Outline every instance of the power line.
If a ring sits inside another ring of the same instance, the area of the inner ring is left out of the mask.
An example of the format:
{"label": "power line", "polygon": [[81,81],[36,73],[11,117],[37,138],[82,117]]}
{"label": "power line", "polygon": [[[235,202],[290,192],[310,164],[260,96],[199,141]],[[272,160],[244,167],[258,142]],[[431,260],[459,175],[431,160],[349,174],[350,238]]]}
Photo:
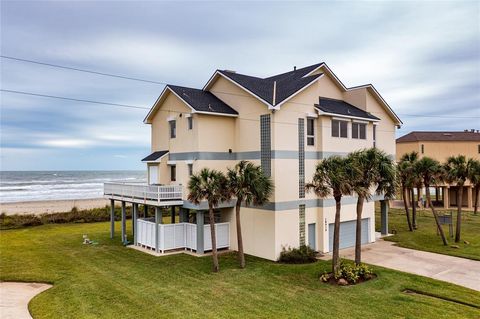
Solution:
{"label": "power line", "polygon": [[32,60],[20,58],[15,57],[11,56],[0,55],[1,58],[17,61],[24,62],[41,65],[59,68],[70,70],[87,73],[99,75],[112,77],[124,79],[137,81],[150,83],[164,85],[168,84],[164,82],[142,79],[133,77],[125,76],[120,75],[89,70],[77,68],[61,65]]}
{"label": "power line", "polygon": [[96,104],[100,104],[105,105],[122,107],[126,108],[143,109],[149,110],[151,108],[145,107],[131,105],[121,104],[116,103],[104,102],[89,100],[73,98],[65,97],[50,95],[41,94],[29,92],[20,91],[4,89],[0,89],[0,91],[10,93],[20,94],[25,95],[43,97],[57,99],[67,100],[72,101],[89,103]]}
{"label": "power line", "polygon": [[[0,55],[1,58],[30,63],[53,67],[82,72],[105,76],[137,81],[156,84],[164,85],[168,85],[168,83],[159,81],[155,81],[132,77],[113,74],[76,68],[72,67],[38,61],[26,59],[10,56]],[[397,115],[402,116],[416,117],[429,118],[443,118],[448,119],[452,118],[459,119],[479,119],[480,117],[476,116],[456,116],[434,115],[430,115],[408,114],[397,113]],[[91,103],[111,105],[121,106],[126,107],[132,107],[132,106],[124,105],[113,103],[107,103],[94,101],[82,100],[44,95],[26,92],[10,91],[12,93],[17,93],[21,94],[32,95],[55,98],[69,100]],[[251,97],[250,95],[237,94],[229,92],[224,92],[218,91],[214,93],[217,93],[234,96]],[[300,105],[313,106],[307,103],[297,102],[290,101],[289,103]],[[149,109],[149,108],[133,106],[134,108],[138,108]],[[10,90],[1,90],[6,92]]]}

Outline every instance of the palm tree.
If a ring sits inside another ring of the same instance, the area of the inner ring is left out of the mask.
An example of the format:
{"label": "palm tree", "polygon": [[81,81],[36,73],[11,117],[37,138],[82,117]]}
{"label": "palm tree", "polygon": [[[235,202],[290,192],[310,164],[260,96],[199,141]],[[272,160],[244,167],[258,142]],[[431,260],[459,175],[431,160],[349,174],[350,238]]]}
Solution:
{"label": "palm tree", "polygon": [[479,197],[480,195],[480,161],[473,159],[469,159],[468,162],[469,170],[469,174],[468,178],[470,182],[474,188],[475,195],[474,210],[474,214],[477,215]]}
{"label": "palm tree", "polygon": [[365,150],[357,151],[349,154],[350,160],[354,169],[355,177],[352,183],[353,190],[358,196],[356,208],[357,217],[356,222],[356,234],[355,257],[355,262],[358,266],[361,262],[361,237],[362,215],[364,203],[372,198],[372,189],[374,186],[376,195],[383,195],[385,199],[390,199],[395,195],[396,181],[396,169],[393,160],[384,152],[376,148],[371,148]]}
{"label": "palm tree", "polygon": [[436,184],[441,181],[443,172],[441,164],[438,161],[428,157],[424,157],[416,163],[415,167],[423,181],[424,186],[425,186],[427,202],[431,209],[439,232],[442,239],[444,245],[448,245],[448,243],[442,228],[440,224],[438,216],[436,211],[431,201],[430,194],[430,186]]}
{"label": "palm tree", "polygon": [[243,242],[241,228],[240,210],[243,202],[247,207],[253,203],[256,206],[265,204],[273,191],[273,183],[271,179],[264,174],[260,166],[256,165],[248,161],[241,161],[232,169],[228,169],[227,176],[227,188],[231,195],[237,198],[235,209],[236,215],[236,224],[238,247],[238,255],[240,266],[241,268],[245,268],[245,260],[243,248]]}
{"label": "palm tree", "polygon": [[306,184],[306,190],[308,191],[312,190],[319,197],[324,198],[333,195],[336,204],[336,208],[334,226],[334,234],[332,268],[332,272],[335,274],[338,270],[340,265],[339,255],[340,233],[340,223],[341,199],[343,195],[350,195],[352,192],[352,187],[351,182],[354,175],[350,159],[337,156],[331,156],[330,158],[324,159],[317,164],[315,172],[313,176],[312,182]]}
{"label": "palm tree", "polygon": [[412,178],[415,173],[415,164],[418,160],[418,152],[412,152],[403,155],[398,165],[398,174],[399,182],[402,188],[402,195],[406,214],[407,222],[410,231],[413,231],[414,228],[411,221],[410,216],[410,212],[408,206],[409,205],[407,200],[409,192],[411,197],[412,211],[416,213],[414,195],[413,189],[414,189],[415,180]]}
{"label": "palm tree", "polygon": [[463,195],[463,191],[464,185],[469,175],[469,166],[466,157],[463,155],[449,157],[444,165],[445,174],[445,178],[447,182],[452,183],[456,183],[457,188],[457,219],[455,237],[455,242],[459,242],[461,237],[461,222]]}
{"label": "palm tree", "polygon": [[212,246],[213,272],[219,272],[219,267],[216,244],[216,235],[214,215],[214,208],[217,207],[220,202],[225,201],[229,199],[229,195],[227,191],[227,180],[225,176],[222,172],[215,170],[211,170],[207,168],[203,168],[199,173],[191,176],[188,185],[189,192],[188,199],[190,201],[197,205],[204,200],[208,201],[211,238]]}

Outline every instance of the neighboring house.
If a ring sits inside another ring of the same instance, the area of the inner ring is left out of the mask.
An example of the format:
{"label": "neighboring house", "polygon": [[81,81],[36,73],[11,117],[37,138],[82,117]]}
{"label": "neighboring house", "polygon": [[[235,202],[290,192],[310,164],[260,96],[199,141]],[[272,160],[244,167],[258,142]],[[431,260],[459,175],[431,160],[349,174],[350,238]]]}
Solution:
{"label": "neighboring house", "polygon": [[[411,132],[401,137],[396,140],[396,146],[397,162],[404,154],[415,151],[418,152],[420,158],[426,156],[437,160],[443,164],[451,156],[464,155],[468,158],[472,158],[480,160],[480,131],[471,129],[473,130],[455,131],[417,131]],[[453,185],[442,184],[435,188],[435,195],[433,199],[435,205],[440,205],[447,209],[457,205],[457,187]],[[471,184],[467,181],[463,194],[462,206],[472,209],[476,195]]]}
{"label": "neighboring house", "polygon": [[[189,176],[204,167],[225,171],[243,159],[257,162],[274,181],[275,189],[269,203],[261,207],[243,207],[241,213],[245,253],[273,260],[277,259],[283,247],[295,247],[306,244],[321,252],[332,251],[333,226],[335,209],[334,198],[319,199],[312,193],[306,193],[304,186],[312,178],[317,161],[335,154],[344,155],[355,150],[376,146],[395,158],[395,129],[403,123],[371,84],[348,89],[324,62],[265,78],[245,75],[225,70],[216,70],[202,89],[167,85],[143,122],[151,125],[152,153],[143,160],[147,164],[149,184],[159,184],[164,186],[140,186],[106,184],[105,197],[134,203],[135,217],[138,217],[138,204],[178,207],[181,223],[165,225],[145,230],[145,219],[138,220],[134,238],[136,244],[146,247],[154,248],[163,251],[165,247],[192,249],[202,253],[210,248],[207,207],[206,202],[198,206],[186,201]],[[217,212],[220,246],[237,249],[233,201],[221,204]],[[356,197],[346,197],[342,200],[341,229],[341,247],[353,246],[355,239]],[[374,201],[365,202],[363,216],[362,241],[367,243],[375,241],[375,222]],[[145,233],[157,229],[156,240]],[[386,203],[382,200],[383,214],[386,218]],[[150,219],[148,228],[155,224]],[[178,245],[170,244],[178,239]]]}

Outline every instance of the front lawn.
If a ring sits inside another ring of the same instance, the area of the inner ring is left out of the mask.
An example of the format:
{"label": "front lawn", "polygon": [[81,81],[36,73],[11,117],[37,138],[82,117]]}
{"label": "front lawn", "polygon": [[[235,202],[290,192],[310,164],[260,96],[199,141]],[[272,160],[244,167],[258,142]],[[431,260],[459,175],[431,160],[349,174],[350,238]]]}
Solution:
{"label": "front lawn", "polygon": [[[337,287],[322,283],[318,279],[319,274],[329,269],[330,263],[322,261],[317,263],[304,265],[285,265],[251,257],[247,257],[247,270],[238,269],[234,253],[223,255],[220,259],[221,271],[217,274],[210,273],[211,261],[209,257],[200,258],[183,254],[160,257],[156,257],[120,246],[119,224],[116,225],[117,235],[113,241],[108,238],[109,223],[47,225],[14,230],[2,231],[0,245],[1,256],[0,271],[0,281],[32,281],[53,283],[54,287],[31,300],[30,309],[35,318],[143,318],[166,317],[190,318],[223,317],[243,318],[247,317],[264,318],[429,318],[479,318],[480,308],[464,305],[427,296],[403,293],[405,289],[430,293],[480,306],[480,293],[454,285],[395,271],[375,267],[378,278],[356,286]],[[90,239],[98,241],[98,245],[82,245],[82,234],[88,234]]]}
{"label": "front lawn", "polygon": [[[389,231],[396,231],[396,235],[384,238],[386,240],[396,242],[398,246],[461,257],[478,260],[480,260],[480,215],[475,215],[471,212],[463,212],[464,218],[462,224],[461,242],[455,244],[454,238],[448,237],[448,225],[443,225],[450,246],[444,246],[439,235],[437,235],[436,223],[430,210],[417,211],[417,219],[418,229],[413,232],[409,232],[404,209],[394,208],[389,209]],[[380,232],[380,213],[377,207],[376,218],[376,229]],[[456,209],[453,214],[454,223],[453,228],[453,234],[455,233]],[[460,248],[452,248],[451,245],[458,245]],[[467,244],[463,241],[470,242]],[[438,212],[443,214],[443,211]]]}

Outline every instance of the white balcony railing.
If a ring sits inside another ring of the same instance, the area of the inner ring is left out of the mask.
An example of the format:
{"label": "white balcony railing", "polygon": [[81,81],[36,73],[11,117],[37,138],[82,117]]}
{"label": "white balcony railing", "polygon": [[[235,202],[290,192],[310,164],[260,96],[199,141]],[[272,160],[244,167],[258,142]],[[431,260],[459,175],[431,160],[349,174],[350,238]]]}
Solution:
{"label": "white balcony railing", "polygon": [[112,182],[110,183],[104,183],[104,196],[113,199],[130,200],[134,202],[153,203],[161,204],[165,202],[177,201],[181,201],[183,193],[181,185],[153,185],[129,183]]}

